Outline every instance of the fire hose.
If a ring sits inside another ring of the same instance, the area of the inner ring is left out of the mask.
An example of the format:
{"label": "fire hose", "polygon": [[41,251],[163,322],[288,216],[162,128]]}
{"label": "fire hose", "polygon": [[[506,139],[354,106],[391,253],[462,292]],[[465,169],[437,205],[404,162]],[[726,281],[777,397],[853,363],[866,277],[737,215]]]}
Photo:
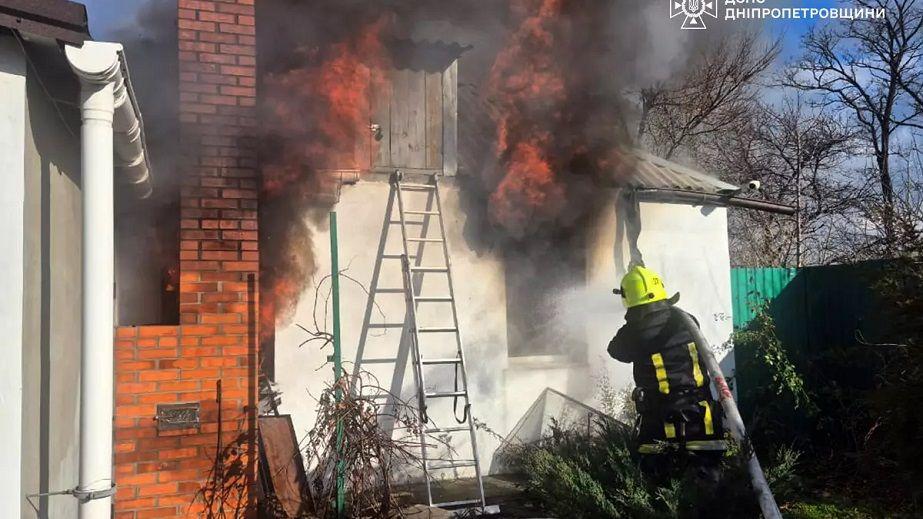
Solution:
{"label": "fire hose", "polygon": [[764,519],[782,519],[781,513],[769,486],[757,457],[747,437],[745,427],[738,408],[726,381],[722,370],[707,341],[698,326],[689,314],[677,309],[678,313],[682,318],[684,324],[692,335],[698,350],[712,378],[718,393],[719,402],[724,412],[724,416],[732,438],[741,444],[745,452],[749,453],[747,465],[752,487],[756,495]]}

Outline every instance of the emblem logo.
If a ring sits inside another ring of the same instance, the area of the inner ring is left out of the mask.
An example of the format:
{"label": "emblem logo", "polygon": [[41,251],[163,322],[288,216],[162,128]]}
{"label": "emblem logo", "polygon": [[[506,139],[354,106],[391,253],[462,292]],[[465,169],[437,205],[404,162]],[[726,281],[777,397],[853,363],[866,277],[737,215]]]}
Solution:
{"label": "emblem logo", "polygon": [[718,17],[717,8],[717,4],[718,0],[669,0],[670,4],[670,18],[674,18],[678,16],[683,16],[684,20],[682,25],[682,29],[707,29],[703,20],[704,16]]}

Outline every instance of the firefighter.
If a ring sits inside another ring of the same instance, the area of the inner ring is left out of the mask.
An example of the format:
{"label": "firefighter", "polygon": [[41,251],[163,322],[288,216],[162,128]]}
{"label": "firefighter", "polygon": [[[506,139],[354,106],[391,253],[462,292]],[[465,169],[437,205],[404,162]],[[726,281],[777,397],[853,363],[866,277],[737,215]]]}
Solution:
{"label": "firefighter", "polygon": [[635,265],[630,268],[618,290],[626,307],[625,324],[608,345],[608,353],[617,360],[633,364],[633,376],[636,387],[632,394],[639,416],[636,424],[637,448],[645,475],[659,483],[681,475],[685,469],[692,469],[696,478],[717,484],[721,459],[726,449],[721,421],[721,412],[710,391],[710,378],[691,334],[680,319],[681,309],[675,307],[679,294],[669,299],[661,277],[650,269]]}

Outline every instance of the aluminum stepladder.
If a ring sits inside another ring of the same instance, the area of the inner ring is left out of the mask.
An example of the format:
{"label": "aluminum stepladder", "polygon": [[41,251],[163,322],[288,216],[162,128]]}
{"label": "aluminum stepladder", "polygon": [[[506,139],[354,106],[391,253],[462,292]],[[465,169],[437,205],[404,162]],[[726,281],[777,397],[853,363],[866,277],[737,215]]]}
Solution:
{"label": "aluminum stepladder", "polygon": [[[431,175],[429,183],[404,183],[402,172],[396,171],[391,178],[391,188],[396,194],[401,232],[403,277],[407,303],[407,321],[410,331],[414,378],[417,386],[418,399],[422,428],[420,435],[423,467],[429,505],[445,507],[476,507],[483,511],[486,505],[474,423],[471,414],[471,406],[463,347],[459,326],[451,267],[437,176]],[[434,503],[432,489],[431,472],[472,466],[476,474],[478,497],[470,499]],[[471,459],[430,461],[427,455],[427,435],[460,433],[465,431],[470,434]],[[463,402],[463,419],[455,418],[459,426],[426,428],[431,424],[427,412],[428,400],[452,398],[457,405],[460,398]],[[442,390],[426,391],[426,367],[437,365],[454,365],[455,375],[455,387],[450,391]],[[421,326],[417,320],[420,304],[448,305],[451,310],[451,326]],[[454,357],[442,358],[425,356],[425,336],[453,334],[456,349]],[[422,297],[415,287],[422,287],[422,281],[415,282],[414,275],[423,276],[428,274],[445,276],[448,295]],[[404,195],[406,191],[426,191],[435,199],[435,209],[416,210],[405,207]],[[435,217],[438,222],[439,237],[427,236],[430,225],[422,225],[423,236],[408,236],[408,216],[422,216],[424,220]],[[421,264],[428,243],[441,244],[443,264]],[[410,254],[410,244],[419,244],[416,256]],[[410,257],[417,258],[416,264],[411,264]]]}

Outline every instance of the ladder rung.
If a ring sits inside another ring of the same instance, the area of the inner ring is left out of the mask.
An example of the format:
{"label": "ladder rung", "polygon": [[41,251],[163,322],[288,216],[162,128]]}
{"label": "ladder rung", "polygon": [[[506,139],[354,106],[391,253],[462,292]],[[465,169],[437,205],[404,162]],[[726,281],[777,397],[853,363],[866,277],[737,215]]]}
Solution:
{"label": "ladder rung", "polygon": [[[405,220],[403,223],[404,225],[424,225],[425,222],[409,221]],[[394,225],[398,225],[402,223],[401,221],[399,220],[389,220],[389,224]]]}
{"label": "ladder rung", "polygon": [[404,323],[370,323],[367,328],[374,329],[383,329],[398,328],[402,328],[405,326]]}
{"label": "ladder rung", "polygon": [[441,272],[448,272],[448,267],[424,266],[422,267],[410,267],[411,272],[434,272],[432,273]]}
{"label": "ladder rung", "polygon": [[358,364],[380,364],[395,363],[399,359],[393,358],[372,358],[370,359],[362,359]]}
{"label": "ladder rung", "polygon": [[375,288],[371,291],[378,293],[399,293],[403,294],[406,292],[404,288]]}
{"label": "ladder rung", "polygon": [[471,467],[476,466],[476,460],[459,460],[457,461],[448,462],[436,465],[431,465],[427,464],[427,468],[434,470],[448,469],[466,467]]}
{"label": "ladder rung", "polygon": [[450,507],[461,506],[465,505],[476,504],[481,505],[481,499],[471,499],[469,500],[463,500],[446,502],[436,503],[431,504],[434,507]]}
{"label": "ladder rung", "polygon": [[438,393],[424,393],[425,398],[440,398],[457,397],[466,396],[466,391],[452,391],[454,392]]}
{"label": "ladder rung", "polygon": [[417,333],[454,333],[458,331],[458,329],[454,327],[427,327],[425,328],[417,328]]}
{"label": "ladder rung", "polygon": [[[404,183],[401,171],[396,171],[392,177],[391,196],[396,194],[399,205],[398,224],[400,224],[405,254],[410,252],[410,243],[441,243],[445,257],[442,265],[424,265],[419,253],[415,262],[404,262],[404,284],[423,279],[422,273],[445,273],[449,284],[448,295],[423,296],[417,293],[418,288],[408,284],[406,292],[410,304],[407,324],[411,327],[415,342],[419,345],[422,333],[439,333],[454,334],[459,346],[454,358],[423,358],[418,349],[413,352],[420,380],[417,385],[417,395],[424,410],[429,405],[428,398],[463,398],[466,411],[470,405],[467,381],[459,391],[457,379],[454,390],[434,389],[430,393],[422,383],[423,367],[438,365],[454,366],[457,374],[460,365],[465,376],[460,332],[456,318],[451,326],[438,326],[420,327],[415,313],[419,303],[450,303],[453,317],[455,313],[455,299],[452,293],[450,263],[445,232],[427,233],[429,216],[436,216],[441,226],[443,220],[439,198],[439,189],[434,177],[431,184]],[[428,499],[431,506],[448,507],[455,509],[471,510],[479,513],[485,511],[484,493],[475,441],[472,435],[471,442],[473,459],[466,460],[426,459],[426,449],[422,450],[424,471],[432,471],[473,467],[478,480],[479,498],[433,503],[432,494],[427,480]],[[436,207],[428,203],[421,209],[405,209],[401,193],[403,189],[426,191],[430,201],[435,197]],[[469,420],[464,424],[441,428],[434,425],[429,429],[424,429],[424,434],[474,432],[473,420]],[[407,237],[409,225],[421,225],[415,237]],[[394,223],[392,213],[387,216],[389,223]],[[422,215],[422,218],[408,219],[411,215]],[[443,307],[437,309],[447,310]]]}
{"label": "ladder rung", "polygon": [[453,358],[441,358],[425,359],[421,359],[421,363],[425,365],[451,364],[456,364],[461,362],[461,358],[457,357]]}
{"label": "ladder rung", "polygon": [[450,427],[446,428],[440,428],[426,429],[425,433],[429,434],[438,433],[450,433],[455,432],[470,431],[469,427]]}

